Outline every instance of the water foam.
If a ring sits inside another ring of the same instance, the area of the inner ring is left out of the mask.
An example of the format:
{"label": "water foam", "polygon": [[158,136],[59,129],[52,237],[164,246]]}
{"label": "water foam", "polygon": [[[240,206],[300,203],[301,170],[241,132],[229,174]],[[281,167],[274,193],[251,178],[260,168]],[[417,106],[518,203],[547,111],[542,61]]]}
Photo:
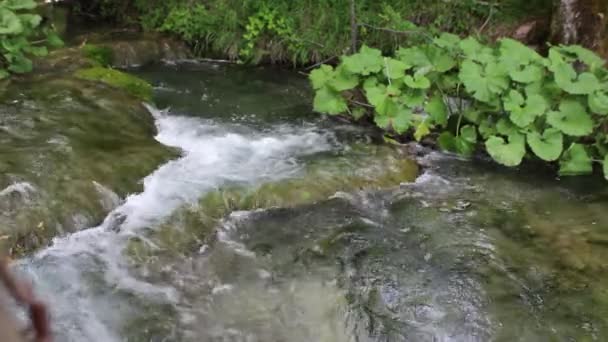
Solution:
{"label": "water foam", "polygon": [[121,305],[120,295],[148,296],[154,300],[162,302],[177,302],[179,295],[175,289],[147,283],[130,275],[128,262],[123,255],[123,249],[128,238],[139,233],[146,228],[153,228],[176,209],[182,205],[195,202],[205,193],[227,184],[250,184],[289,177],[300,171],[298,157],[331,149],[335,147],[331,133],[317,131],[312,127],[279,127],[267,133],[246,131],[232,127],[221,126],[198,118],[174,116],[150,107],[150,111],[155,118],[158,131],[156,139],[162,143],[183,150],[182,156],[163,165],[144,179],[144,191],[127,197],[122,205],[112,211],[101,225],[64,237],[56,238],[51,246],[18,263],[18,268],[36,280],[37,290],[53,307],[54,324],[61,340],[72,341],[119,341],[120,311],[117,307]]}

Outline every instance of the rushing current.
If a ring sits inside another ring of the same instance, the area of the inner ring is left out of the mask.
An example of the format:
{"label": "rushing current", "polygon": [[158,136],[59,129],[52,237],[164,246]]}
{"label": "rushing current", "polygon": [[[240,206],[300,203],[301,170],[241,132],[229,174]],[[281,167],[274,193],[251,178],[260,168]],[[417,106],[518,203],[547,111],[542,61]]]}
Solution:
{"label": "rushing current", "polygon": [[[177,149],[180,156],[163,164],[142,180],[143,190],[116,201],[116,195],[104,188],[108,203],[116,204],[100,225],[56,237],[49,246],[16,262],[17,269],[36,283],[36,292],[50,304],[56,341],[240,341],[246,342],[465,341],[602,341],[608,338],[607,248],[608,198],[601,180],[547,180],[547,170],[506,170],[483,160],[466,160],[416,147],[405,150],[374,143],[369,131],[315,117],[310,111],[306,81],[296,75],[269,70],[191,63],[150,67],[132,71],[156,85],[156,106],[147,106],[155,121],[158,142]],[[13,187],[33,192],[29,183],[17,183]],[[419,175],[412,159],[422,166]]]}

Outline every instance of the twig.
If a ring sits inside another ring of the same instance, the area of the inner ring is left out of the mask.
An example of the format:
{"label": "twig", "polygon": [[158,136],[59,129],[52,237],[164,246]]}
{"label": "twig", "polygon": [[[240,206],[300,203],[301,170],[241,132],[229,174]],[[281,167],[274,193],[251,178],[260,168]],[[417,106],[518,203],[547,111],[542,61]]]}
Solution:
{"label": "twig", "polygon": [[355,54],[357,50],[358,40],[358,27],[356,13],[356,5],[355,0],[351,0],[350,6],[351,26],[351,43],[350,54]]}
{"label": "twig", "polygon": [[306,71],[307,71],[315,68],[332,60],[338,57],[339,56],[332,56],[322,61],[305,68],[306,69],[302,69]]}
{"label": "twig", "polygon": [[362,106],[368,108],[375,108],[375,107],[369,104],[361,102],[354,100],[350,100],[348,101],[354,104]]}
{"label": "twig", "polygon": [[481,34],[489,23],[494,13],[494,6],[490,6],[489,11],[488,17],[487,18],[480,28],[478,30],[478,34]]}

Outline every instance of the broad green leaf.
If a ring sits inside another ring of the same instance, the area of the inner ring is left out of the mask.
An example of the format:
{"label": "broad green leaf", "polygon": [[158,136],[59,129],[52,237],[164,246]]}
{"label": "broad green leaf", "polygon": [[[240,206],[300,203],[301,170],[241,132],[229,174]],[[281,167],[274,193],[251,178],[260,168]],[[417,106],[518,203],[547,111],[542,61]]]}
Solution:
{"label": "broad green leaf", "polygon": [[453,34],[447,33],[443,33],[438,37],[436,37],[433,41],[436,45],[442,48],[452,49],[456,47],[457,47],[461,40],[459,36]]}
{"label": "broad green leaf", "polygon": [[456,59],[444,50],[436,46],[430,45],[426,47],[425,51],[433,69],[440,73],[444,73],[456,67],[457,63]]}
{"label": "broad green leaf", "polygon": [[359,74],[365,76],[379,72],[384,68],[384,60],[380,50],[368,47],[364,45],[357,54],[343,57],[342,61],[344,66],[350,73]]}
{"label": "broad green leaf", "polygon": [[481,122],[478,127],[479,132],[484,139],[486,139],[493,135],[497,134],[498,133],[494,124],[492,123],[490,118],[489,117],[487,118],[481,121]]}
{"label": "broad green leaf", "polygon": [[411,124],[412,117],[412,113],[411,109],[406,108],[402,108],[397,111],[396,116],[392,120],[392,127],[397,133],[402,134],[406,132],[410,128]]}
{"label": "broad green leaf", "polygon": [[558,129],[564,133],[571,136],[584,136],[592,133],[593,129],[593,120],[586,111],[585,107],[577,101],[575,100],[566,99],[561,102],[559,107],[559,111],[552,111],[547,114],[547,122],[553,127]]}
{"label": "broad green leaf", "polygon": [[525,101],[524,97],[517,91],[515,90],[511,90],[508,94],[503,100],[503,104],[506,111],[511,111],[516,110],[521,108]]}
{"label": "broad green leaf", "polygon": [[579,45],[575,45],[563,46],[563,45],[558,48],[560,51],[572,54],[576,56],[576,59],[584,63],[593,71],[605,65],[605,60],[596,54],[592,51],[585,48]]}
{"label": "broad green leaf", "polygon": [[552,128],[548,128],[542,135],[537,132],[531,132],[527,134],[527,142],[534,154],[543,160],[548,161],[554,161],[559,159],[563,150],[563,134],[559,130]]}
{"label": "broad green leaf", "polygon": [[505,118],[500,118],[502,119],[499,119],[496,125],[496,129],[499,134],[507,136],[510,136],[514,134],[518,133],[518,128],[509,120]]}
{"label": "broad green leaf", "polygon": [[579,75],[576,72],[571,64],[565,63],[553,62],[550,68],[554,75],[555,81],[559,87],[570,94],[581,95],[590,94],[601,88],[601,84],[595,75],[589,72],[585,72]]}
{"label": "broad green leaf", "polygon": [[482,116],[482,112],[479,110],[473,107],[464,110],[463,114],[464,118],[468,121],[472,123],[479,124],[481,120]]}
{"label": "broad green leaf", "polygon": [[444,131],[444,132],[440,134],[437,141],[438,141],[439,146],[442,150],[452,152],[456,152],[456,143],[455,141],[456,137],[451,133],[447,131]]}
{"label": "broad green leaf", "polygon": [[425,107],[425,111],[430,115],[434,122],[438,125],[443,126],[447,125],[448,117],[448,109],[445,103],[441,94],[435,94],[429,101]]}
{"label": "broad green leaf", "polygon": [[520,42],[509,38],[500,39],[500,44],[499,53],[500,51],[499,61],[504,64],[510,69],[529,64],[543,59],[537,52]]}
{"label": "broad green leaf", "polygon": [[390,127],[391,123],[391,118],[385,115],[375,115],[374,117],[374,121],[378,127],[383,129],[387,129]]}
{"label": "broad green leaf", "polygon": [[474,125],[466,125],[461,128],[460,135],[460,137],[465,141],[470,143],[473,144],[477,143],[477,131]]}
{"label": "broad green leaf", "polygon": [[11,35],[18,34],[23,32],[23,26],[18,16],[12,11],[5,8],[0,8],[0,35]]}
{"label": "broad green leaf", "polygon": [[410,89],[405,92],[404,93],[399,99],[402,103],[409,107],[415,107],[422,106],[425,100],[426,94],[427,93],[423,90],[417,89]]}
{"label": "broad green leaf", "polygon": [[315,69],[310,73],[309,78],[312,84],[314,90],[320,89],[326,86],[329,81],[334,78],[334,70],[332,66],[326,65],[321,65],[320,67]]}
{"label": "broad green leaf", "polygon": [[406,64],[409,65],[418,67],[431,66],[432,64],[427,55],[422,49],[421,47],[413,47],[409,48],[399,48],[396,54],[397,58]]}
{"label": "broad green leaf", "polygon": [[563,176],[569,176],[589,174],[592,173],[593,169],[592,160],[589,156],[584,146],[584,145],[573,143],[569,148],[564,154],[560,160],[560,167],[559,174]]}
{"label": "broad green leaf", "polygon": [[10,76],[10,74],[7,70],[3,69],[0,69],[0,79],[4,79]]}
{"label": "broad green leaf", "polygon": [[29,28],[33,29],[39,26],[43,18],[39,15],[33,14],[26,13],[28,14],[19,14],[18,16],[22,23],[26,23]]}
{"label": "broad green leaf", "polygon": [[4,7],[14,11],[19,10],[29,10],[33,9],[37,7],[37,5],[36,1],[32,0],[3,0],[0,4]]}
{"label": "broad green leaf", "polygon": [[471,156],[475,150],[477,135],[474,127],[470,126],[466,126],[461,129],[461,133],[459,136],[455,136],[451,133],[446,131],[441,134],[438,138],[438,143],[441,149],[447,151],[457,153],[464,156]]}
{"label": "broad green leaf", "polygon": [[545,113],[548,105],[543,97],[539,95],[532,95],[525,100],[521,94],[515,90],[511,90],[508,97],[504,101],[505,110],[509,112],[511,121],[519,127],[526,127],[533,123],[537,117]]}
{"label": "broad green leaf", "polygon": [[349,90],[355,88],[359,83],[359,79],[356,75],[348,73],[343,66],[338,66],[333,74],[333,78],[328,81],[328,85],[335,90],[339,92]]}
{"label": "broad green leaf", "polygon": [[586,72],[579,75],[577,81],[573,82],[568,88],[564,90],[572,94],[579,94],[583,95],[590,94],[597,90],[601,89],[601,85],[599,81],[595,75],[591,73]]}
{"label": "broad green leaf", "polygon": [[487,103],[492,103],[497,99],[497,95],[505,91],[509,86],[509,80],[504,70],[497,64],[493,62],[484,67],[470,60],[465,60],[462,64],[460,69],[459,78],[469,92],[473,94],[473,97],[480,101]]}
{"label": "broad green leaf", "polygon": [[64,44],[63,40],[54,32],[50,32],[47,37],[47,42],[50,47],[57,48],[62,47]]}
{"label": "broad green leaf", "polygon": [[411,67],[402,61],[390,58],[385,58],[384,60],[385,66],[384,71],[385,69],[385,74],[388,78],[393,79],[399,79],[405,77],[405,71]]}
{"label": "broad green leaf", "polygon": [[406,75],[403,80],[406,85],[411,88],[418,89],[426,89],[430,88],[431,84],[429,79],[424,76],[419,76],[415,75],[413,78],[411,75]]}
{"label": "broad green leaf", "polygon": [[313,107],[315,111],[332,115],[340,114],[346,112],[348,108],[346,100],[337,92],[327,87],[323,87],[317,91],[313,103]]}
{"label": "broad green leaf", "polygon": [[387,87],[384,85],[375,83],[368,80],[364,84],[364,89],[366,97],[369,103],[374,107],[376,112],[382,116],[393,116],[398,108],[397,104],[392,98],[394,91],[399,89],[392,87]]}
{"label": "broad green leaf", "polygon": [[596,91],[588,96],[588,104],[592,112],[596,114],[604,115],[608,115],[608,95],[604,92]]}
{"label": "broad green leaf", "polygon": [[526,153],[524,136],[518,133],[510,135],[507,143],[502,137],[492,136],[485,142],[486,149],[492,158],[499,163],[506,166],[513,167],[519,165]]}
{"label": "broad green leaf", "polygon": [[522,83],[531,83],[541,80],[543,76],[543,68],[536,63],[542,61],[542,57],[535,51],[518,41],[511,39],[502,39],[500,42],[500,52],[499,61],[508,71],[509,75],[514,81]]}
{"label": "broad green leaf", "polygon": [[8,70],[14,73],[27,73],[32,71],[33,69],[33,64],[31,60],[23,56],[19,56],[19,57],[14,59],[11,63],[8,68]]}
{"label": "broad green leaf", "polygon": [[603,171],[605,179],[607,179],[608,181],[608,155],[604,158],[603,163]]}
{"label": "broad green leaf", "polygon": [[544,69],[540,65],[532,64],[518,67],[509,70],[509,76],[515,81],[520,83],[524,83],[528,84],[542,80],[544,73]]}
{"label": "broad green leaf", "polygon": [[459,46],[467,58],[472,60],[477,61],[483,64],[494,61],[495,57],[492,49],[484,46],[478,42],[474,37],[468,37],[460,42]]}
{"label": "broad green leaf", "polygon": [[420,141],[422,138],[430,133],[430,129],[429,125],[426,120],[424,120],[418,125],[414,134],[414,139],[415,137],[416,141]]}

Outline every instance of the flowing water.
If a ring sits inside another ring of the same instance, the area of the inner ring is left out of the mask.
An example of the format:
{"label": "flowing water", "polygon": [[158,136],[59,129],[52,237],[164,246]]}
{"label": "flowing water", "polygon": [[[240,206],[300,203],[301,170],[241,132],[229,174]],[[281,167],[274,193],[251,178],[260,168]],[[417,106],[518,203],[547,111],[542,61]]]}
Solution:
{"label": "flowing water", "polygon": [[[608,251],[608,194],[603,180],[546,180],[547,171],[508,171],[483,161],[469,161],[417,148],[402,149],[374,144],[365,131],[311,115],[306,81],[298,76],[271,70],[191,63],[150,67],[135,72],[155,84],[157,109],[150,106],[158,130],[157,141],[181,150],[181,156],[164,164],[143,180],[143,191],[126,197],[101,225],[56,238],[51,246],[17,262],[17,268],[36,282],[37,290],[51,306],[57,341],[516,341],[602,341],[608,339],[608,281],[606,274]],[[414,158],[424,167],[419,174]]]}

